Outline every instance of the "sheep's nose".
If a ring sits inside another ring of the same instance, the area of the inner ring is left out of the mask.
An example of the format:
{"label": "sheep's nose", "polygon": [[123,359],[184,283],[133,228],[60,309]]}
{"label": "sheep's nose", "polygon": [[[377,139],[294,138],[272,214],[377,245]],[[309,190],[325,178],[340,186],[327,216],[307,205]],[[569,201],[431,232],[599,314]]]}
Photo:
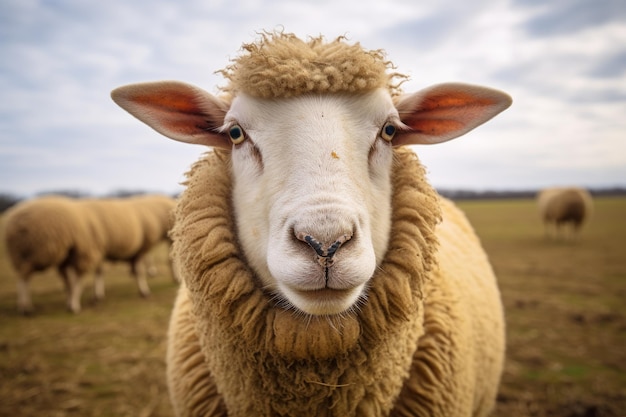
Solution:
{"label": "sheep's nose", "polygon": [[340,247],[352,238],[352,234],[344,234],[335,239],[332,243],[328,244],[322,242],[310,234],[304,233],[297,233],[296,235],[297,239],[306,243],[314,250],[317,255],[319,264],[325,267],[330,267],[334,262],[333,258]]}

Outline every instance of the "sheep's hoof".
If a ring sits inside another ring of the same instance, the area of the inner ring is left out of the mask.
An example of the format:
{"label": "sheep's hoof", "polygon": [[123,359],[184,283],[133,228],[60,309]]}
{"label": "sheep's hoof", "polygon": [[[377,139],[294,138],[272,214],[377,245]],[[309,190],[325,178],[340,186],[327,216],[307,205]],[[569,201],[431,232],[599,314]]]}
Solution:
{"label": "sheep's hoof", "polygon": [[96,297],[98,296],[89,299],[89,305],[95,307],[101,304],[105,301],[105,297]]}
{"label": "sheep's hoof", "polygon": [[76,314],[80,313],[81,309],[79,305],[78,307],[67,306],[67,310],[72,313],[75,314]]}

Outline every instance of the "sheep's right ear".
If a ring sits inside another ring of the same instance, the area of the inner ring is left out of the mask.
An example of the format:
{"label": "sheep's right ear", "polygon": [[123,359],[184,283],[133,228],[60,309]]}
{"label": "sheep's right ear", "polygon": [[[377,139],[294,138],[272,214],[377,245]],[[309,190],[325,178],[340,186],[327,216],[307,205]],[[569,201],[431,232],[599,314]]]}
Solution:
{"label": "sheep's right ear", "polygon": [[223,125],[224,117],[229,107],[225,102],[197,87],[185,83],[174,81],[161,81],[126,85],[112,91],[111,96],[116,103],[132,115],[163,135],[178,141],[215,147],[231,149],[232,145],[227,136],[216,131]]}

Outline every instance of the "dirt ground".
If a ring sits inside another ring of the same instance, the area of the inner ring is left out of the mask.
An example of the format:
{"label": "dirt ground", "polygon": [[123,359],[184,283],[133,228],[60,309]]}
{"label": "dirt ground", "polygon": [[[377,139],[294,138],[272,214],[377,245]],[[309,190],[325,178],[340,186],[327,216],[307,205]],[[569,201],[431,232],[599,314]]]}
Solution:
{"label": "dirt ground", "polygon": [[[472,201],[460,203],[477,230],[489,255],[499,280],[507,318],[507,358],[495,416],[544,416],[585,417],[626,416],[626,198],[604,198],[595,200],[595,214],[578,241],[550,241],[545,238],[532,200]],[[165,340],[170,311],[177,287],[170,277],[164,245],[154,255],[159,271],[150,281],[152,296],[141,300],[125,264],[111,265],[106,274],[107,299],[97,305],[93,300],[92,282],[88,282],[83,295],[83,310],[78,316],[66,313],[62,283],[53,271],[36,276],[31,284],[36,313],[29,317],[18,316],[15,305],[15,277],[0,242],[0,416],[104,416],[163,417],[171,415],[164,374]]]}
{"label": "dirt ground", "polygon": [[538,222],[534,201],[478,201],[461,203],[481,238],[498,277],[505,307],[507,327],[507,358],[495,416],[552,416],[575,417],[626,416],[626,198],[604,198],[595,200],[595,213],[576,241],[551,241],[544,238],[542,225]]}

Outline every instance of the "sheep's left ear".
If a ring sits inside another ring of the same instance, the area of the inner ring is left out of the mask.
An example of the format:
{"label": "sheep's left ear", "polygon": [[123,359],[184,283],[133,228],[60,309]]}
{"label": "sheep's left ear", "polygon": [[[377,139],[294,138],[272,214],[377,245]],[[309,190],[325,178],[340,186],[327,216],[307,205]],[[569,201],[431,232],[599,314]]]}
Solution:
{"label": "sheep's left ear", "polygon": [[397,100],[396,105],[401,121],[411,129],[398,131],[392,142],[394,146],[421,144],[432,144],[444,142],[462,135],[487,121],[510,106],[512,102],[511,97],[501,91],[479,86],[456,83],[448,83],[433,86],[415,93],[402,96]]}

